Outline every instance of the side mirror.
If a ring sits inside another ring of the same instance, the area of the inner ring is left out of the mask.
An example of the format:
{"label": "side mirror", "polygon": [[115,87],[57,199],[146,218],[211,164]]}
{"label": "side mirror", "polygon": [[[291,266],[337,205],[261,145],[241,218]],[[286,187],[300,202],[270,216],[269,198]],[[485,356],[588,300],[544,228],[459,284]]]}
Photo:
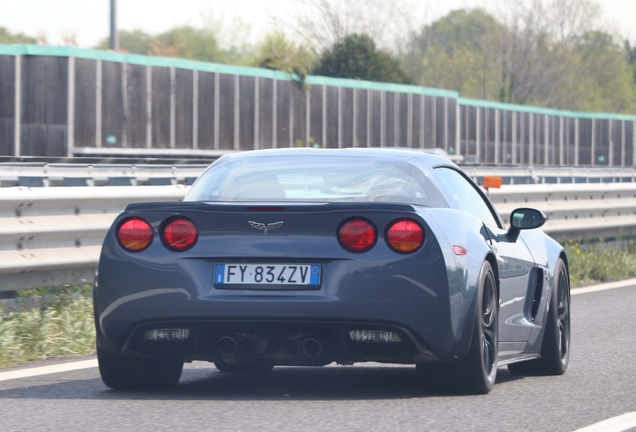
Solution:
{"label": "side mirror", "polygon": [[508,240],[515,243],[521,230],[528,229],[535,229],[543,226],[547,219],[546,215],[540,210],[528,208],[520,208],[513,211],[510,216],[510,227],[507,233]]}

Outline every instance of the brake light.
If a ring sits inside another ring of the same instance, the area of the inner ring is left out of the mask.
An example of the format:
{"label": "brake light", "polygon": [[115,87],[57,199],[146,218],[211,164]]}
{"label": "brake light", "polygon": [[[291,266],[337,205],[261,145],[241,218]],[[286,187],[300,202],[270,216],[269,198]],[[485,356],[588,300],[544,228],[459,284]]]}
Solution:
{"label": "brake light", "polygon": [[141,251],[147,248],[152,241],[154,232],[150,224],[141,218],[133,217],[123,222],[120,226],[117,233],[117,237],[122,247],[128,251],[137,252]]}
{"label": "brake light", "polygon": [[339,240],[343,248],[351,252],[364,252],[371,249],[375,244],[377,240],[377,233],[375,227],[370,222],[360,219],[352,220],[342,225],[339,231]]}
{"label": "brake light", "polygon": [[395,222],[387,232],[387,241],[390,247],[397,252],[402,253],[410,253],[415,251],[421,247],[424,242],[425,236],[424,231],[418,223],[412,220],[406,219]]}
{"label": "brake light", "polygon": [[191,248],[196,242],[198,238],[198,230],[195,224],[187,218],[179,217],[167,224],[163,230],[163,238],[166,246],[170,249],[176,251],[184,251]]}

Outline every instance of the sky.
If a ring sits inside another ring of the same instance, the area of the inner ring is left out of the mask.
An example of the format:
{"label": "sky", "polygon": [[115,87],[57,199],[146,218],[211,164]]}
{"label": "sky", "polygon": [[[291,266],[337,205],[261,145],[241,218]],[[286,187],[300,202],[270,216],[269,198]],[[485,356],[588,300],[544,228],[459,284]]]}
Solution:
{"label": "sky", "polygon": [[[288,28],[298,12],[306,11],[301,0],[117,0],[119,30],[141,29],[150,33],[158,33],[183,24],[201,25],[203,21],[202,17],[211,14],[215,20],[221,20],[225,26],[230,26],[238,18],[251,26],[249,41],[254,42],[267,32],[280,28]],[[61,45],[65,35],[74,35],[80,47],[92,47],[109,34],[109,0],[0,0],[0,27],[5,27],[14,32],[20,32],[32,35],[44,34],[50,44]],[[602,24],[613,31],[616,35],[636,42],[636,0],[597,0],[603,9]],[[480,5],[493,9],[499,1],[525,1],[520,0],[417,0],[399,0],[409,2],[414,8],[413,15],[423,23],[439,17],[453,9]]]}

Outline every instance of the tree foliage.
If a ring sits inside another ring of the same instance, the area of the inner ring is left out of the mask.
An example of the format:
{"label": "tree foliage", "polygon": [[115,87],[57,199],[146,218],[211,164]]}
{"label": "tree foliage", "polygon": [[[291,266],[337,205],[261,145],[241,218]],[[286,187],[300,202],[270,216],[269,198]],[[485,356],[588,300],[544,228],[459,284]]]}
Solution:
{"label": "tree foliage", "polygon": [[13,33],[4,27],[0,27],[0,44],[34,44],[38,41],[36,38],[25,35],[22,33]]}
{"label": "tree foliage", "polygon": [[375,43],[369,36],[362,34],[353,34],[345,36],[341,41],[335,43],[329,48],[324,51],[317,66],[313,72],[316,75],[334,77],[406,84],[410,83],[410,79],[403,71],[398,60],[394,58],[387,52],[377,49]]}
{"label": "tree foliage", "polygon": [[402,56],[402,64],[417,84],[456,90],[463,96],[511,103],[530,104],[564,109],[593,111],[636,112],[635,68],[630,66],[630,46],[621,47],[611,35],[596,28],[594,21],[599,12],[598,6],[587,0],[539,0],[527,3],[513,2],[507,11],[496,17],[481,9],[457,10],[424,27],[413,35],[407,55]]}
{"label": "tree foliage", "polygon": [[301,89],[305,87],[305,80],[307,75],[312,71],[317,60],[313,52],[306,46],[302,44],[298,44],[291,40],[283,32],[279,31],[273,33],[267,34],[264,39],[257,47],[253,58],[250,62],[250,65],[259,67],[287,72],[298,85]]}

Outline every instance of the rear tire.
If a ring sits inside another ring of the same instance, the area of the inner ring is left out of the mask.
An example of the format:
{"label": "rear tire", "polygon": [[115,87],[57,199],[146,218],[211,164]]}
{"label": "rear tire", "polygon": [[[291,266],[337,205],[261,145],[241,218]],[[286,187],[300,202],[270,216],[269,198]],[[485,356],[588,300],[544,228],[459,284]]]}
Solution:
{"label": "rear tire", "polygon": [[173,389],[177,385],[181,375],[183,367],[183,362],[154,359],[147,359],[131,358],[109,353],[97,347],[97,354],[101,378],[105,385],[116,390],[168,390]]}
{"label": "rear tire", "polygon": [[555,277],[556,285],[551,295],[541,350],[541,358],[508,365],[509,372],[514,375],[561,375],[565,373],[569,364],[570,346],[570,291],[569,276],[564,262],[559,258],[555,268]]}
{"label": "rear tire", "polygon": [[481,272],[477,304],[470,348],[468,354],[460,360],[444,363],[417,365],[418,373],[425,379],[429,386],[438,391],[450,390],[471,394],[488,394],[492,389],[496,380],[497,368],[498,342],[498,298],[496,284],[493,271],[489,262],[484,262]]}
{"label": "rear tire", "polygon": [[221,372],[226,373],[267,373],[272,371],[274,367],[273,365],[265,364],[241,363],[233,364],[226,363],[223,361],[217,361],[213,363],[217,369]]}

